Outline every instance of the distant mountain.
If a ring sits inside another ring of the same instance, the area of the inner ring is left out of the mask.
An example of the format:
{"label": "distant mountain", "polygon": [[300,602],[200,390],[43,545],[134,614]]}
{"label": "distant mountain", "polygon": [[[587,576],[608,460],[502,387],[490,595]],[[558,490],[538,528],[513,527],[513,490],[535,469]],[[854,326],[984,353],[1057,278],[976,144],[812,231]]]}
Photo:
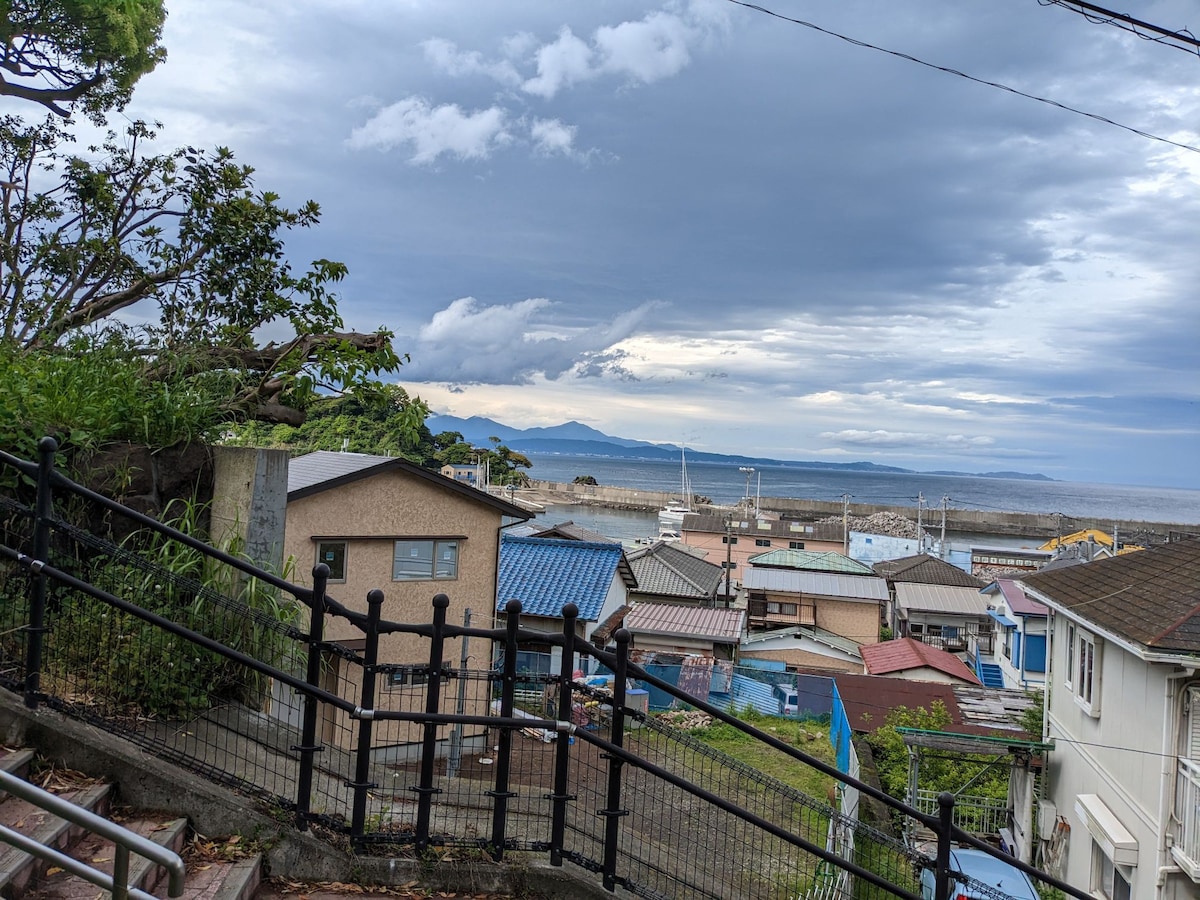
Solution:
{"label": "distant mountain", "polygon": [[[671,444],[655,444],[610,436],[574,420],[558,426],[517,429],[484,417],[463,418],[443,415],[429,416],[426,424],[434,434],[446,431],[458,431],[468,443],[486,447],[491,437],[498,437],[510,449],[524,453],[625,459],[678,460],[681,448]],[[926,472],[866,462],[838,463],[819,461],[799,461],[710,453],[688,450],[688,458],[693,461],[743,465],[770,465],[794,468],[915,474],[953,475],[1004,479],[1053,480],[1044,475],[1013,472],[972,473],[948,471]]]}

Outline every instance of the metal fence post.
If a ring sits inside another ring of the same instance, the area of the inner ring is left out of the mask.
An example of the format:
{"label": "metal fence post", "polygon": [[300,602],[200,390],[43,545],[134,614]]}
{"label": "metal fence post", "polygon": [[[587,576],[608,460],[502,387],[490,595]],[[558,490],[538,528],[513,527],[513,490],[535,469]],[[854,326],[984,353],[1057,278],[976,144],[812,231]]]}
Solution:
{"label": "metal fence post", "polygon": [[366,818],[366,806],[369,790],[377,785],[369,781],[371,760],[372,734],[378,657],[379,629],[384,593],[375,588],[367,594],[368,616],[364,654],[363,678],[358,725],[355,780],[347,785],[353,789],[353,800],[351,826],[351,843],[356,852],[362,849]]}
{"label": "metal fence post", "polygon": [[[300,753],[295,816],[295,824],[298,830],[307,830],[310,808],[315,754],[324,748],[316,742],[316,733],[319,707],[317,698],[310,694],[305,694],[303,698],[303,713],[301,743],[291,749]],[[307,656],[306,682],[310,687],[319,688],[321,664],[326,590],[330,570],[326,564],[321,563],[312,568],[313,586]]]}
{"label": "metal fence post", "polygon": [[[450,743],[449,756],[447,764],[447,778],[456,778],[461,767],[464,726],[460,723],[452,728],[449,738]],[[465,634],[461,640],[460,664],[457,691],[456,712],[461,715],[465,713],[467,672],[470,659],[469,654],[469,638]],[[463,628],[471,627],[472,611],[469,607],[464,611]]]}
{"label": "metal fence post", "polygon": [[[599,814],[606,817],[606,822],[602,870],[604,888],[610,891],[615,891],[619,833],[619,818],[628,815],[628,810],[621,808],[621,782],[624,760],[612,753],[608,758],[609,767],[606,806]],[[621,627],[614,635],[616,646],[616,666],[614,674],[610,741],[619,748],[624,748],[624,707],[626,699],[626,686],[628,658],[631,636],[627,629]]]}
{"label": "metal fence post", "polygon": [[938,795],[939,813],[939,823],[937,831],[937,847],[935,877],[935,900],[950,900],[951,893],[950,868],[952,834],[955,796],[948,792],[943,792]]}
{"label": "metal fence post", "polygon": [[[575,799],[574,795],[568,794],[570,744],[574,741],[569,732],[560,730],[557,736],[553,793],[546,796],[553,802],[550,859],[551,865],[562,866],[563,855],[567,803]],[[558,722],[571,722],[573,709],[572,688],[574,669],[574,642],[578,611],[577,604],[569,603],[562,608],[563,624],[563,644],[560,663],[559,688],[555,713]]]}
{"label": "metal fence post", "polygon": [[[428,846],[433,795],[442,792],[433,786],[438,725],[432,721],[426,721],[423,725],[423,734],[419,786],[411,789],[418,794],[418,807],[416,825],[416,847],[419,851]],[[442,674],[447,611],[450,601],[446,594],[440,593],[433,597],[434,618],[430,645],[425,710],[428,715],[435,715],[439,712],[440,698],[440,686]]]}
{"label": "metal fence post", "polygon": [[27,635],[24,698],[25,705],[31,709],[37,709],[44,641],[47,586],[47,578],[42,569],[48,559],[50,548],[50,519],[53,509],[53,497],[51,477],[54,466],[54,457],[58,447],[57,441],[50,437],[44,437],[38,441],[39,459],[32,554],[34,558],[31,568],[32,576],[30,597],[29,622],[25,630]]}
{"label": "metal fence post", "polygon": [[[486,792],[494,799],[491,853],[496,862],[503,858],[506,839],[507,807],[509,798],[516,796],[509,788],[512,734],[508,727],[500,727],[498,738],[498,750],[496,758],[496,774],[494,790]],[[505,604],[506,620],[506,631],[500,717],[512,719],[514,708],[518,644],[517,636],[522,606],[519,600],[511,599]]]}

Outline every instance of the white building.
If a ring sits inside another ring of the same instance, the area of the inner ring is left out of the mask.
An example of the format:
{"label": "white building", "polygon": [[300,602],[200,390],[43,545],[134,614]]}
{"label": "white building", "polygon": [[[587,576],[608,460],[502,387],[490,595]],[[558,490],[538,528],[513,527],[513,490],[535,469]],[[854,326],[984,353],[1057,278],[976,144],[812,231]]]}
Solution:
{"label": "white building", "polygon": [[1040,818],[1045,868],[1057,868],[1063,879],[1108,900],[1192,900],[1200,895],[1200,542],[1191,539],[1140,552],[1028,576],[1024,581],[1026,594],[1049,607],[1051,644],[1046,713],[1047,737],[1055,742],[1046,777],[1047,806]]}

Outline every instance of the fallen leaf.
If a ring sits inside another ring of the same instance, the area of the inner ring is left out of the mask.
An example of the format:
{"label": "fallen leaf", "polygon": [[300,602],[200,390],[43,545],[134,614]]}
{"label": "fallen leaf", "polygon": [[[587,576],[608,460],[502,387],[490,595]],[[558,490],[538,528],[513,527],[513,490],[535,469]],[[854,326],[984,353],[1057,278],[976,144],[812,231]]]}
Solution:
{"label": "fallen leaf", "polygon": [[106,857],[96,857],[91,859],[91,862],[96,863],[103,863],[111,861],[112,858]]}
{"label": "fallen leaf", "polygon": [[64,871],[61,867],[57,867],[51,866],[46,871],[46,875],[52,875],[57,874]]}

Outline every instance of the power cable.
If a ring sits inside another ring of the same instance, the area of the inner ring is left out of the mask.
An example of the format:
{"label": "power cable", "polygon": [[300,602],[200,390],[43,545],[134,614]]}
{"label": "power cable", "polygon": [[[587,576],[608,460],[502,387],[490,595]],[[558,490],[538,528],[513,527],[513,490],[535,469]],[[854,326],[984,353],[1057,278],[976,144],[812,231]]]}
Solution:
{"label": "power cable", "polygon": [[1000,90],[1106,124],[1145,138],[1191,152],[1200,153],[1200,147],[1170,139],[1126,125],[1104,116],[1079,109],[1049,98],[1038,96],[1001,83],[973,76],[956,69],[935,64],[903,52],[888,49],[842,34],[807,21],[787,16],[756,4],[737,0],[726,0],[731,3],[790,23],[802,26],[861,48],[872,50],[914,63],[943,73],[956,76],[978,84]]}
{"label": "power cable", "polygon": [[1112,25],[1145,40],[1186,52],[1200,54],[1200,41],[1187,29],[1171,30],[1080,0],[1038,0],[1039,5],[1045,6],[1056,5],[1083,16],[1089,23]]}

